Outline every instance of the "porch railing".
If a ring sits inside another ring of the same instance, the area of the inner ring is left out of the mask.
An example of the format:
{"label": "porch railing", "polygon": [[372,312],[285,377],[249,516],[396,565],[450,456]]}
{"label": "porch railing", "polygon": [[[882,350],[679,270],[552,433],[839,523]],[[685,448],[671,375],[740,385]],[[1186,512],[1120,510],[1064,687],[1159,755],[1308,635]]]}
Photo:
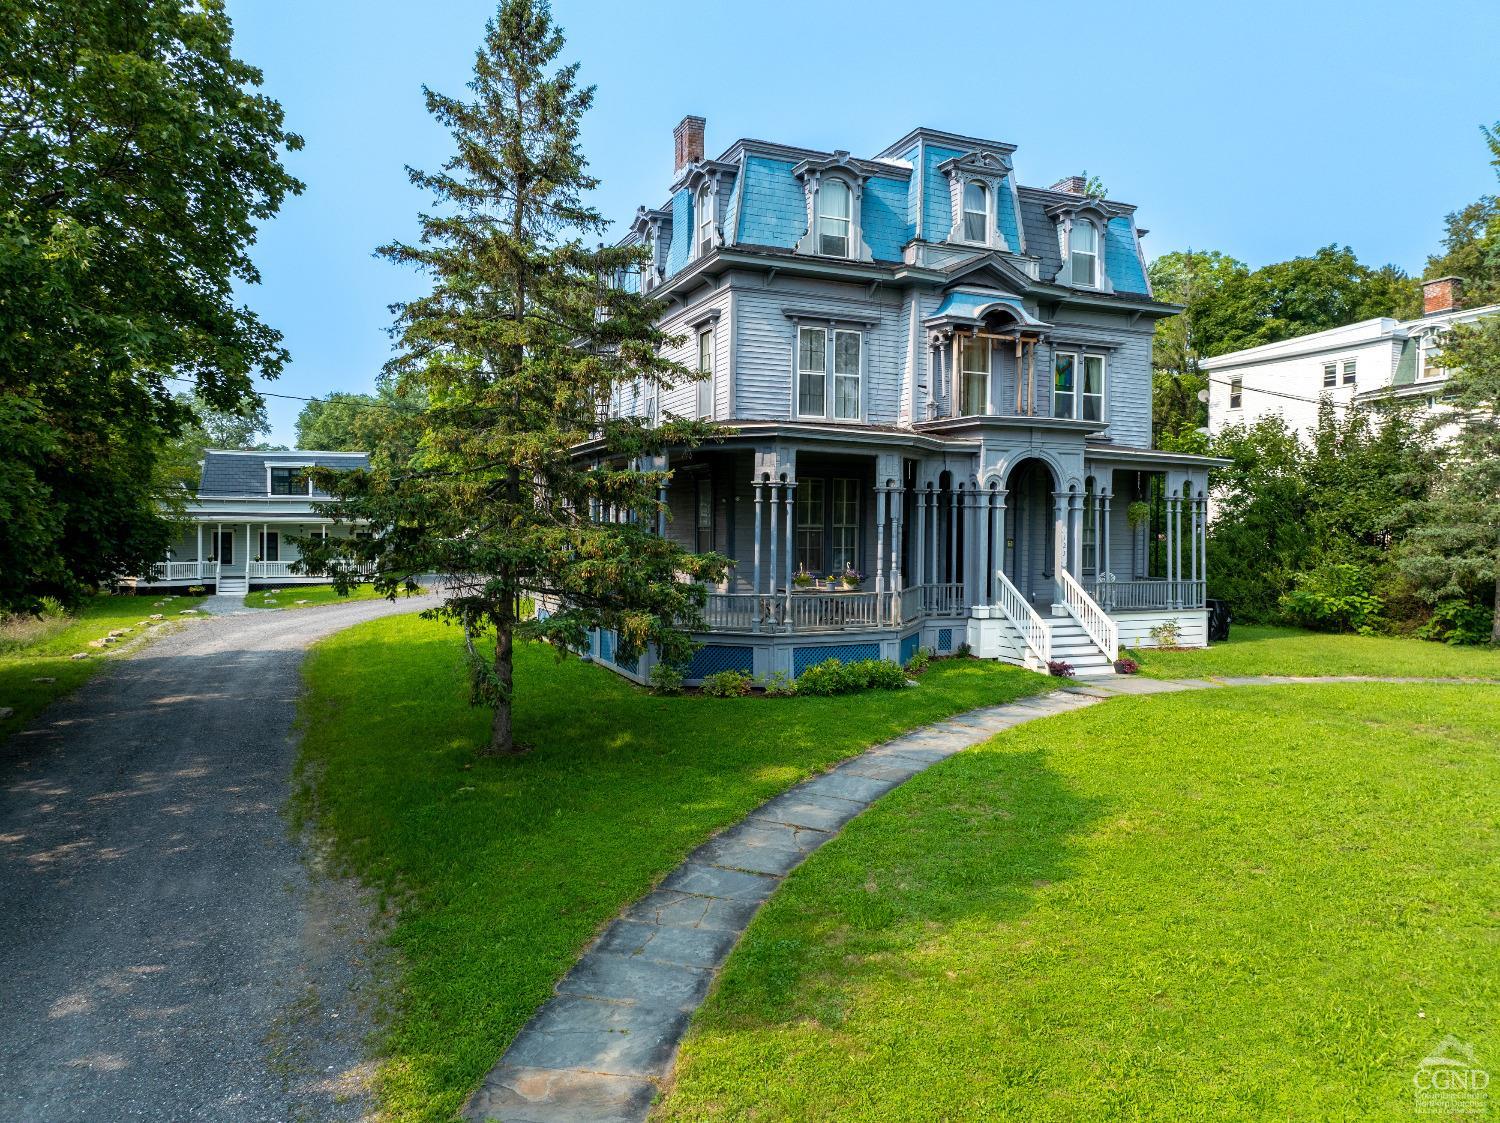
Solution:
{"label": "porch railing", "polygon": [[1098,603],[1089,595],[1075,577],[1060,566],[1057,570],[1062,601],[1068,612],[1078,623],[1090,638],[1112,662],[1118,658],[1118,625]]}
{"label": "porch railing", "polygon": [[1202,581],[1145,579],[1129,581],[1094,580],[1083,582],[1083,587],[1094,600],[1107,610],[1172,609],[1202,609],[1206,603],[1206,583]]}
{"label": "porch railing", "polygon": [[151,568],[151,574],[155,579],[164,580],[198,579],[202,577],[202,568],[205,563],[195,560],[189,561],[167,561],[154,563]]}
{"label": "porch railing", "polygon": [[[292,567],[298,562],[294,559],[282,561],[252,561],[247,563],[247,577],[268,579],[287,578],[312,578],[325,577],[326,573],[319,571],[294,571]],[[367,563],[350,563],[346,561],[341,564],[355,574],[369,575],[374,572],[374,567]]]}
{"label": "porch railing", "polygon": [[965,601],[962,583],[934,583],[917,586],[922,595],[922,614],[932,616],[967,616],[968,606]]}
{"label": "porch railing", "polygon": [[1002,612],[1021,635],[1028,649],[1038,662],[1037,670],[1044,668],[1051,658],[1050,646],[1051,636],[1050,629],[1033,607],[1001,570],[997,569],[995,575],[997,580],[996,601]]}

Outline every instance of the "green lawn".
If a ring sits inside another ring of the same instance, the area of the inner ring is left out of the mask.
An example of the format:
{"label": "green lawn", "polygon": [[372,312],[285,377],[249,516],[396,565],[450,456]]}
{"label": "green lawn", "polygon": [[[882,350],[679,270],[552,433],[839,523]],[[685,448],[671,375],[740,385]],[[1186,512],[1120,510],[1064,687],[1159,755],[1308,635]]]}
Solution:
{"label": "green lawn", "polygon": [[[0,739],[26,726],[49,702],[77,688],[106,664],[119,648],[130,646],[140,635],[179,619],[181,610],[200,606],[202,597],[98,595],[73,614],[54,612],[35,618],[10,618],[0,625],[0,706],[12,708],[14,715],[0,721]],[[116,629],[130,629],[118,644],[96,649],[89,644]],[[88,653],[88,659],[74,661],[68,657],[77,652]],[[160,623],[148,621],[152,613],[164,616]]]}
{"label": "green lawn", "polygon": [[686,1041],[660,1120],[1246,1120],[1412,1120],[1415,1067],[1449,1033],[1474,1046],[1482,1064],[1500,1064],[1500,945],[1494,927],[1500,900],[1500,692],[1495,687],[1354,684],[1230,689],[1110,701],[1084,711],[1019,728],[936,766],[890,794],[797,870],[752,924]]}
{"label": "green lawn", "polygon": [[1229,641],[1206,649],[1183,651],[1134,651],[1129,653],[1141,663],[1143,673],[1157,678],[1200,677],[1208,675],[1382,675],[1432,677],[1467,677],[1500,679],[1500,647],[1458,647],[1409,638],[1327,634],[1280,627],[1235,625]]}
{"label": "green lawn", "polygon": [[448,1120],[604,922],[646,891],[707,836],[801,779],[898,732],[968,709],[1049,688],[1049,679],[1013,668],[971,660],[939,662],[911,689],[832,698],[655,698],[610,672],[527,645],[518,650],[516,735],[536,748],[517,760],[475,758],[488,730],[488,712],[470,709],[455,630],[417,617],[396,617],[356,626],[317,645],[305,666],[304,804],[352,870],[389,894],[397,909],[391,938],[403,961],[392,1023],[379,1044],[381,1096],[391,1119]]}
{"label": "green lawn", "polygon": [[372,585],[366,584],[353,587],[347,594],[341,596],[331,585],[292,586],[281,589],[258,590],[248,593],[245,598],[245,605],[250,608],[307,608],[356,600],[378,599],[381,595]]}

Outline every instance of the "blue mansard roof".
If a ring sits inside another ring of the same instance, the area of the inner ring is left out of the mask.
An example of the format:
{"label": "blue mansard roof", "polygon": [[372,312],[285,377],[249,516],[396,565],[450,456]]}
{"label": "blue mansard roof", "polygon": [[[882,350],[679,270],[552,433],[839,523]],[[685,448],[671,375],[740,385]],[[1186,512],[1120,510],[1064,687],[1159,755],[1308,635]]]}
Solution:
{"label": "blue mansard roof", "polygon": [[[808,238],[810,185],[819,174],[839,174],[859,180],[857,237],[848,259],[878,264],[948,264],[958,255],[993,251],[1015,259],[1016,267],[1042,283],[1068,287],[1059,244],[1060,213],[1083,214],[1099,228],[1103,262],[1102,281],[1093,291],[1150,298],[1133,205],[1056,190],[1025,187],[1017,183],[1012,161],[1015,145],[920,127],[870,159],[748,139],[738,140],[716,160],[703,160],[681,169],[668,202],[654,212],[642,207],[628,240],[653,244],[656,278],[665,282],[692,264],[698,202],[709,189],[716,212],[715,249],[765,250],[815,257]],[[964,182],[977,177],[993,195],[992,226],[999,236],[986,246],[954,240],[953,198]],[[938,256],[915,251],[913,247],[930,247]]]}

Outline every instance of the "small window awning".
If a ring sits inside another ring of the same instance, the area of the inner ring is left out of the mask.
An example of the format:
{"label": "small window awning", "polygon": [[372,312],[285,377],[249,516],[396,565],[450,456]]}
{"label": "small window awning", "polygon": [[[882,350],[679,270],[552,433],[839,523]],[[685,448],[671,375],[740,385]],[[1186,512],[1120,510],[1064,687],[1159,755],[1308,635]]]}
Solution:
{"label": "small window awning", "polygon": [[948,293],[935,313],[923,322],[931,328],[945,323],[971,325],[978,324],[994,311],[1005,311],[1019,326],[1040,331],[1050,330],[1052,326],[1031,316],[1019,297],[998,293],[957,290]]}

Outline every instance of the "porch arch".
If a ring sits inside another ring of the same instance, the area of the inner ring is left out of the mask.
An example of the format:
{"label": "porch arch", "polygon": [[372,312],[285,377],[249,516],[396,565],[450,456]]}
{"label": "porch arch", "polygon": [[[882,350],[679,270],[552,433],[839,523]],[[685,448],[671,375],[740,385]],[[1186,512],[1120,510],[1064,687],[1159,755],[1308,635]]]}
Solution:
{"label": "porch arch", "polygon": [[1007,466],[1005,477],[1005,517],[1001,568],[1009,580],[1034,607],[1041,608],[1051,604],[1055,596],[1056,570],[1056,534],[1059,505],[1072,503],[1068,497],[1075,486],[1052,457],[1039,451],[1035,454],[1022,456]]}

